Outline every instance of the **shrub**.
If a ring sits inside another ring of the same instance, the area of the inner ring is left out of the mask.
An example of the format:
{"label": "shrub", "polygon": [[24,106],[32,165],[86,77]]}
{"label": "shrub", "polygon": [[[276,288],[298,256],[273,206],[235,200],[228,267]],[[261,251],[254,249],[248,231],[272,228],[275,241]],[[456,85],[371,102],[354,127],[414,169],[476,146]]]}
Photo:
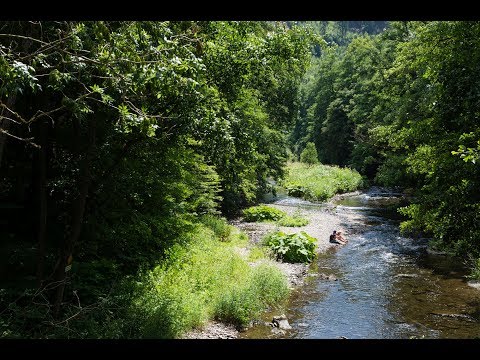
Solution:
{"label": "shrub", "polygon": [[275,208],[264,205],[255,206],[245,209],[243,213],[245,221],[249,222],[264,221],[276,221],[280,219],[286,215],[286,213],[282,211]]}
{"label": "shrub", "polygon": [[254,292],[264,306],[267,305],[271,307],[275,307],[288,297],[289,293],[288,283],[284,274],[275,266],[266,262],[265,262],[254,268],[251,285],[250,285],[254,290]]}
{"label": "shrub", "polygon": [[278,225],[290,227],[301,226],[308,224],[308,219],[303,218],[297,214],[293,216],[288,216],[285,212],[269,206],[265,205],[257,205],[244,210],[244,217],[245,221],[251,222],[258,221],[278,221]]}
{"label": "shrub", "polygon": [[296,185],[292,185],[286,187],[287,194],[290,196],[302,198],[307,199],[313,199],[314,197],[313,192],[309,189],[304,186]]}
{"label": "shrub", "polygon": [[251,318],[260,311],[259,302],[249,287],[242,287],[238,286],[223,294],[216,305],[215,314],[215,318],[224,322],[233,324],[239,327],[246,326]]}
{"label": "shrub", "polygon": [[316,239],[303,231],[292,234],[286,234],[283,232],[275,232],[267,235],[264,239],[264,244],[272,249],[276,256],[283,261],[293,263],[303,262],[306,263],[310,262],[315,258],[316,254],[315,250],[316,246]]}

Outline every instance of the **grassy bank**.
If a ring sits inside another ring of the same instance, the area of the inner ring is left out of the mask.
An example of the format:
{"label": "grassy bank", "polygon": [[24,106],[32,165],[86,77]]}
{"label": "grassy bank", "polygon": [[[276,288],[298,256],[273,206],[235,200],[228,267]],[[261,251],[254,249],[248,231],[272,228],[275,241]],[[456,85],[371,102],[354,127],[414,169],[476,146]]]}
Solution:
{"label": "grassy bank", "polygon": [[208,320],[215,319],[242,327],[269,307],[274,307],[287,298],[289,292],[286,278],[280,270],[256,250],[254,258],[262,264],[252,268],[247,262],[253,258],[244,259],[235,251],[235,247],[244,246],[248,240],[247,236],[235,230],[222,242],[209,227],[199,225],[194,233],[189,245],[176,247],[171,250],[166,262],[149,273],[145,278],[145,283],[135,303],[136,312],[144,313],[144,319],[141,324],[141,337],[174,338],[191,329],[205,324]]}
{"label": "grassy bank", "polygon": [[343,193],[356,190],[362,187],[363,183],[362,177],[357,171],[346,168],[341,168],[337,166],[329,166],[320,164],[312,165],[296,162],[292,162],[287,164],[287,174],[281,185],[286,188],[289,195],[303,198],[308,200],[323,201],[327,200],[338,193]]}
{"label": "grassy bank", "polygon": [[[242,258],[237,249],[248,244],[248,237],[223,219],[211,216],[201,218],[163,257],[159,257],[158,267],[146,268],[135,275],[126,276],[119,281],[112,280],[107,291],[94,304],[83,306],[78,299],[78,306],[68,306],[66,315],[67,321],[59,320],[52,317],[48,307],[39,300],[41,296],[25,293],[0,313],[0,338],[175,338],[196,327],[200,327],[213,319],[243,327],[256,318],[265,310],[282,306],[289,295],[287,278],[269,258],[264,248],[255,246]],[[254,268],[247,262],[258,262]]]}

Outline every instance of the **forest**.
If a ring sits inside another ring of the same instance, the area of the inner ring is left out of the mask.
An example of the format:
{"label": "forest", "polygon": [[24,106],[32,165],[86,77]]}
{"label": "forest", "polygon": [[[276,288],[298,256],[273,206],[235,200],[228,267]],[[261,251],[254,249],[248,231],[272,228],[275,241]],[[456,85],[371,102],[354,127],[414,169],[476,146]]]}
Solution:
{"label": "forest", "polygon": [[[281,181],[287,174],[287,162],[306,161],[305,148],[314,151],[314,162],[359,172],[365,184],[402,188],[410,203],[398,210],[403,217],[400,230],[409,237],[430,237],[432,247],[462,258],[469,264],[473,276],[480,278],[480,225],[480,23],[475,21],[114,21],[2,21],[0,31],[0,338],[172,338],[212,317],[228,322],[244,324],[258,309],[281,300],[289,292],[277,273],[266,265],[252,272],[223,249],[218,250],[212,243],[242,242],[245,236],[228,224],[245,209],[259,203],[266,193],[276,193],[272,180]],[[183,279],[199,292],[194,295],[171,279]],[[210,296],[216,299],[212,309],[200,310]],[[226,274],[229,268],[237,277],[221,280],[215,274]],[[202,261],[209,266],[207,273],[195,266]],[[250,304],[248,310],[236,308],[242,302]],[[322,196],[321,201],[334,195],[336,189]],[[231,289],[217,294],[215,288]]]}

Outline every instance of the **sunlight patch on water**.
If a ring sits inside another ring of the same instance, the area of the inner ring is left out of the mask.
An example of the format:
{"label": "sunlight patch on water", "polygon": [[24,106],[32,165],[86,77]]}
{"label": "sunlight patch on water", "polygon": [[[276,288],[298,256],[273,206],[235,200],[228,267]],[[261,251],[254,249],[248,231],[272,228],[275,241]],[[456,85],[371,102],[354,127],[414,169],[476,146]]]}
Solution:
{"label": "sunlight patch on water", "polygon": [[398,261],[400,257],[390,252],[385,252],[380,255],[380,256],[383,260],[390,263],[394,263]]}

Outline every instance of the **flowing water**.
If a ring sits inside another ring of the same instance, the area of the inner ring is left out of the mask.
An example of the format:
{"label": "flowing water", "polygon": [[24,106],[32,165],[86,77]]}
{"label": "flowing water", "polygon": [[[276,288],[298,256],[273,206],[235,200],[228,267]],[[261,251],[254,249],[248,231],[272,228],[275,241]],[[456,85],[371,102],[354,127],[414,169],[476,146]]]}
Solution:
{"label": "flowing water", "polygon": [[[399,235],[397,213],[391,210],[393,205],[401,199],[401,194],[389,192],[373,187],[368,192],[338,200],[336,210],[338,214],[353,215],[361,218],[361,224],[354,225],[349,229],[348,244],[343,247],[328,249],[311,267],[311,274],[306,283],[293,294],[286,314],[293,329],[283,334],[273,334],[271,328],[263,325],[254,327],[242,334],[242,338],[313,338],[317,339],[338,338],[386,339],[391,338],[480,338],[480,290],[469,286],[466,279],[467,271],[460,261],[427,251],[427,240],[407,238]],[[319,274],[335,275],[337,281],[322,280]],[[300,201],[297,206],[325,206]],[[282,198],[282,202],[296,202],[291,198]]]}

